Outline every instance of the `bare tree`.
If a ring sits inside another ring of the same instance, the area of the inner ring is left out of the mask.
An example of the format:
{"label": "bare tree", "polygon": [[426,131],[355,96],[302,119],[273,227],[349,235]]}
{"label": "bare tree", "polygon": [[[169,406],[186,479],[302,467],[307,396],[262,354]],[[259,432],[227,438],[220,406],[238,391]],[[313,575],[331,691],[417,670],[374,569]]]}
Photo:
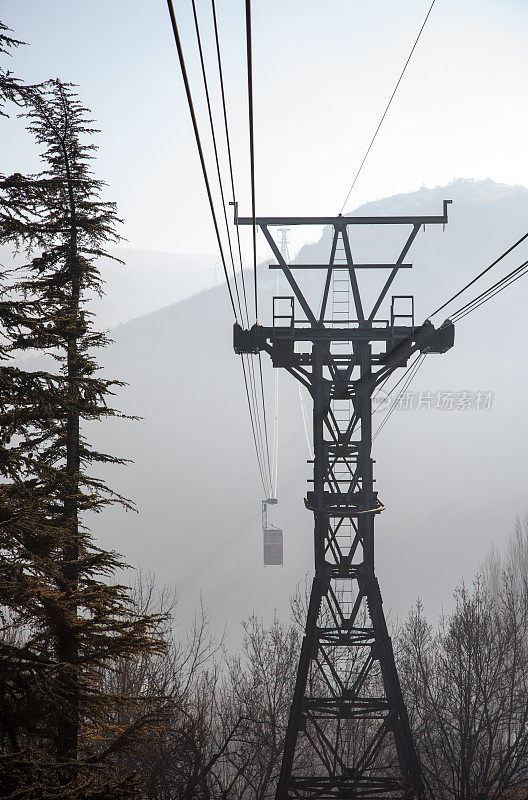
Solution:
{"label": "bare tree", "polygon": [[419,604],[399,634],[399,650],[403,680],[414,725],[423,768],[432,796],[439,800],[502,800],[515,797],[526,797],[528,789],[528,596],[525,567],[528,554],[526,525],[517,527],[505,557],[490,556],[484,578],[476,580],[471,592],[463,586],[457,590],[455,610],[444,617],[436,631],[427,621]]}
{"label": "bare tree", "polygon": [[[177,625],[177,595],[166,589],[157,589],[153,575],[139,574],[132,592],[138,613],[155,613],[168,619],[164,635],[167,646],[165,653],[154,655],[147,653],[137,657],[133,663],[129,660],[117,663],[102,676],[108,688],[115,694],[138,699],[143,716],[149,714],[149,724],[141,724],[141,736],[136,737],[134,747],[128,747],[120,766],[124,773],[135,771],[140,779],[145,800],[209,800],[222,795],[218,778],[219,766],[238,731],[241,720],[236,717],[231,728],[219,722],[222,668],[221,659],[222,640],[212,635],[208,615],[202,604],[189,631],[182,636]],[[118,717],[109,718],[105,723],[124,731],[135,729],[135,717],[129,703]]]}
{"label": "bare tree", "polygon": [[295,624],[283,624],[276,617],[268,628],[258,616],[251,616],[244,624],[243,654],[227,658],[227,671],[218,702],[219,742],[229,740],[229,744],[215,770],[216,782],[221,797],[254,800],[266,800],[273,797],[281,761],[291,699],[293,693],[300,641],[300,632]]}

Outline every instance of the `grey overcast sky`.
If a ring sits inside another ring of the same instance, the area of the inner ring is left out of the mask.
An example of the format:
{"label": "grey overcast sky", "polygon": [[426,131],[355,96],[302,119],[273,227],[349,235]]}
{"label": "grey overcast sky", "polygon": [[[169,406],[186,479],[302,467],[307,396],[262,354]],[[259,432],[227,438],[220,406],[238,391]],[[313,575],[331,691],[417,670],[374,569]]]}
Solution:
{"label": "grey overcast sky", "polygon": [[[97,173],[109,183],[108,195],[118,202],[129,246],[193,253],[215,253],[215,242],[164,0],[2,0],[0,16],[29,47],[20,48],[9,63],[14,71],[32,82],[55,76],[77,84],[100,129]],[[257,210],[261,213],[330,214],[338,212],[358,165],[428,9],[431,0],[253,0]],[[411,63],[346,210],[366,201],[464,177],[528,184],[526,87],[528,74],[528,3],[524,0],[437,0]],[[222,42],[240,208],[249,212],[248,146],[245,72],[244,5],[242,0],[217,0]],[[35,167],[34,152],[19,123],[1,123],[0,141],[4,171],[26,171]],[[207,136],[189,0],[174,0],[203,132]],[[215,96],[216,92],[209,0],[197,0]]]}

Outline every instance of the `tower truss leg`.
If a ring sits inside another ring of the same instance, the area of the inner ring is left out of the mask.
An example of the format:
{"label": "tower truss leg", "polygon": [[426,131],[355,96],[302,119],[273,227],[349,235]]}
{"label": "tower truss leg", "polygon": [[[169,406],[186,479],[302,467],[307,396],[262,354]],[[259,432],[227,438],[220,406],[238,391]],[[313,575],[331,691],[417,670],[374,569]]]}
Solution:
{"label": "tower truss leg", "polygon": [[[313,485],[304,502],[314,515],[315,571],[275,800],[330,800],[334,798],[400,800],[423,798],[423,781],[383,609],[381,593],[375,573],[374,521],[383,508],[374,487],[372,448],[372,393],[415,353],[443,353],[454,344],[454,327],[448,319],[438,330],[428,321],[419,326],[396,326],[393,312],[390,321],[378,319],[378,313],[399,270],[413,266],[403,262],[421,226],[447,222],[447,200],[441,217],[260,218],[256,219],[292,290],[291,309],[295,302],[302,315],[282,327],[255,325],[247,332],[235,324],[234,345],[237,353],[268,351],[276,368],[284,368],[307,388],[313,399]],[[326,224],[334,227],[329,262],[324,265],[288,265],[269,231],[269,226]],[[360,225],[411,225],[411,232],[394,264],[353,264],[348,227]],[[356,319],[326,320],[333,269],[348,272]],[[320,308],[311,308],[293,271],[318,268],[326,272]],[[364,307],[357,272],[366,268],[390,270],[369,313]],[[342,242],[347,264],[336,263],[337,242]],[[253,224],[252,218],[236,218],[237,224]]]}

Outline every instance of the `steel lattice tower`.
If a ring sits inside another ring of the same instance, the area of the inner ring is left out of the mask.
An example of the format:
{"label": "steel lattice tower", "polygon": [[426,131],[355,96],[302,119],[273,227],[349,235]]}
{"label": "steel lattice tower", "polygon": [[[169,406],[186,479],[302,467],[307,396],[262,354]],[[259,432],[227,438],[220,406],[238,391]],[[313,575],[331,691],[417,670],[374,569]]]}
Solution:
{"label": "steel lattice tower", "polygon": [[[292,218],[257,218],[256,222],[268,242],[282,272],[291,288],[290,315],[274,314],[272,327],[255,325],[248,331],[235,324],[234,345],[237,353],[267,351],[275,368],[284,368],[307,388],[313,398],[313,488],[307,492],[305,504],[314,514],[315,571],[276,796],[277,800],[319,798],[419,798],[423,793],[421,773],[395,663],[374,566],[374,520],[383,507],[374,488],[372,448],[372,394],[378,386],[415,353],[446,352],[454,343],[454,326],[447,320],[438,330],[428,321],[421,326],[397,325],[392,298],[390,319],[379,319],[380,311],[399,270],[413,266],[403,262],[422,225],[447,223],[447,200],[441,216]],[[328,263],[319,265],[287,264],[270,231],[270,226],[319,225],[330,226],[332,234]],[[395,263],[353,263],[348,228],[358,225],[410,225],[410,232]],[[334,270],[344,268],[348,271],[354,319],[326,319]],[[310,302],[300,283],[307,270],[320,269],[324,274],[321,303]],[[371,294],[374,270],[384,279],[371,309],[366,310],[357,275],[368,269]],[[253,225],[253,218],[234,218],[238,225]],[[340,250],[345,253],[346,262],[335,260]],[[344,420],[343,408],[350,409]]]}

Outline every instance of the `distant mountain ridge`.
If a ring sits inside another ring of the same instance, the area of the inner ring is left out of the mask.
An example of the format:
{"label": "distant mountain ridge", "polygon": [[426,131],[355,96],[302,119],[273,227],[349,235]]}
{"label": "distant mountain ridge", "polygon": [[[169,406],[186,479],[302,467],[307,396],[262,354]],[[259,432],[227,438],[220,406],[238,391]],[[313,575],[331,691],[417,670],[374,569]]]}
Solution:
{"label": "distant mountain ridge", "polygon": [[[119,260],[101,258],[98,263],[105,283],[103,297],[94,299],[90,309],[96,312],[97,325],[103,328],[113,328],[130,320],[150,313],[172,303],[178,302],[215,284],[215,265],[219,259],[209,255],[171,253],[116,247],[108,251]],[[14,259],[8,247],[0,247],[0,265],[5,269],[25,262],[24,254],[18,254]],[[220,268],[216,272],[220,280]]]}
{"label": "distant mountain ridge", "polygon": [[[143,417],[140,423],[112,420],[88,433],[112,452],[135,460],[128,469],[108,469],[104,475],[117,490],[137,500],[138,515],[113,510],[93,521],[94,532],[107,544],[126,554],[128,561],[155,570],[161,583],[175,584],[181,593],[183,613],[190,615],[201,593],[221,629],[227,620],[236,628],[239,619],[251,611],[287,613],[288,596],[312,569],[312,519],[302,503],[309,471],[297,389],[289,375],[280,375],[280,421],[279,502],[272,520],[285,530],[285,567],[262,567],[260,527],[260,489],[239,360],[232,350],[232,319],[225,286],[217,286],[119,327],[112,334],[116,343],[105,352],[105,369],[129,383],[116,397],[116,406]],[[526,452],[528,445],[528,418],[524,410],[528,379],[524,366],[527,333],[528,282],[520,282],[457,326],[455,348],[445,355],[428,357],[416,383],[416,390],[492,390],[494,407],[487,411],[398,411],[374,445],[377,487],[387,507],[377,526],[378,571],[387,610],[402,615],[419,596],[433,613],[449,603],[451,590],[461,577],[472,577],[492,540],[500,544],[509,534],[514,516],[528,511]],[[507,187],[490,182],[458,181],[451,185],[372,202],[353,213],[441,213],[441,199],[453,199],[445,232],[431,227],[419,236],[410,256],[415,268],[405,271],[394,293],[415,293],[418,322],[528,229],[528,191],[523,187]],[[269,318],[274,283],[260,267],[262,319]],[[394,232],[386,243],[376,236],[369,242],[353,235],[353,246],[394,251]],[[319,260],[326,244],[324,232],[321,241],[300,250],[298,260]],[[505,261],[489,283],[528,256],[528,246]],[[263,358],[271,408],[272,369]]]}

